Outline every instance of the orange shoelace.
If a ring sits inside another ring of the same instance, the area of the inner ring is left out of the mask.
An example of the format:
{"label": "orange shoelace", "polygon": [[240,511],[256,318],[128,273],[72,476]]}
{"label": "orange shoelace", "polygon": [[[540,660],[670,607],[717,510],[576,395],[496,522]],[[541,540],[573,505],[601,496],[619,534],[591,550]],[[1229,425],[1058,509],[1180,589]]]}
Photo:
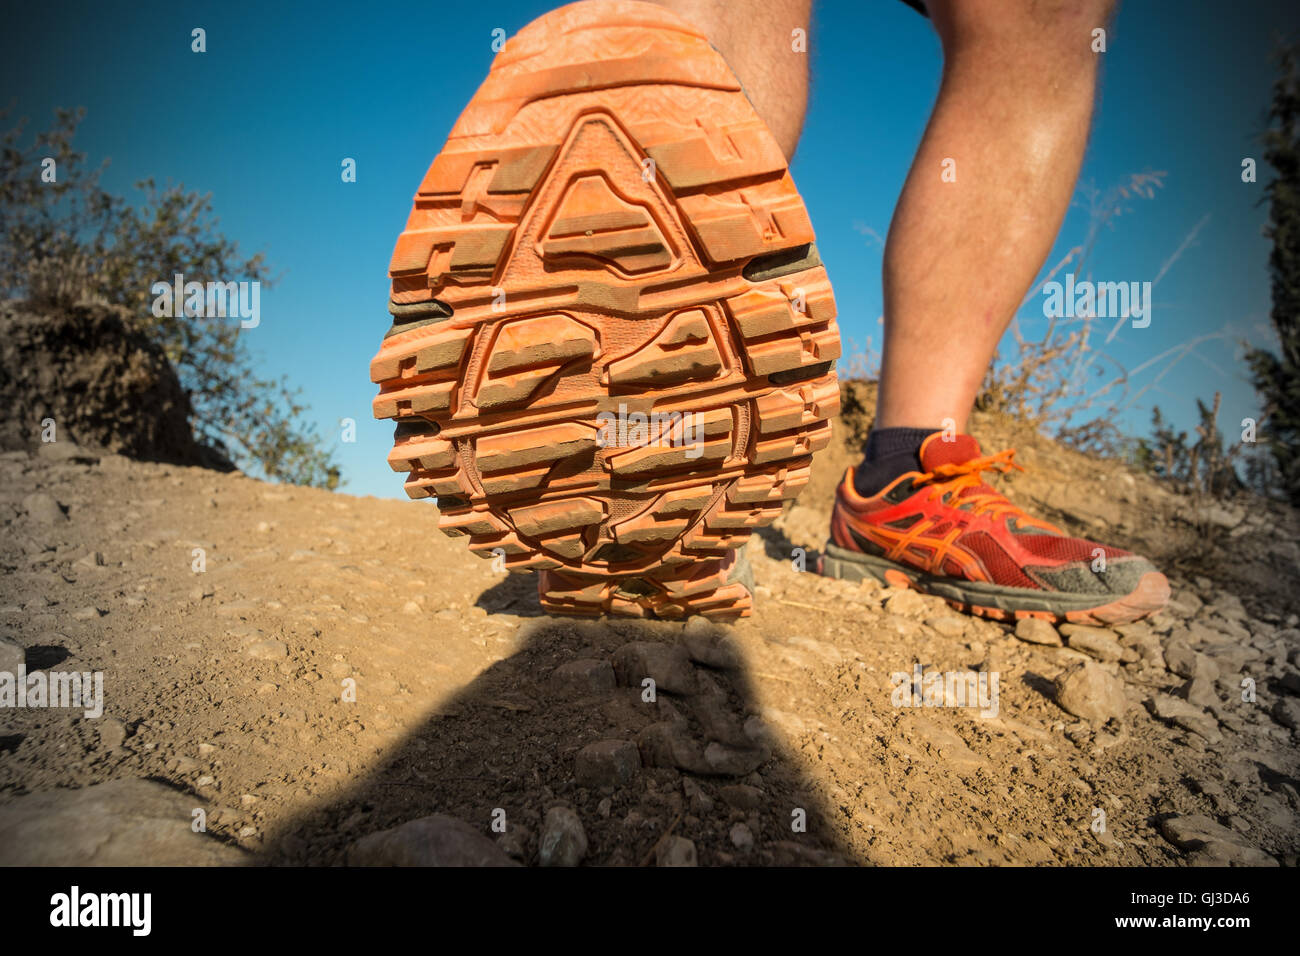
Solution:
{"label": "orange shoelace", "polygon": [[[994,517],[1006,515],[1032,520],[1023,510],[1009,501],[1001,494],[986,486],[981,473],[985,471],[1004,473],[1014,470],[1025,471],[1023,467],[1013,461],[1015,449],[1006,449],[994,455],[976,458],[957,464],[943,464],[921,476],[913,485],[933,484],[932,490],[927,500],[931,501],[952,493],[952,504],[968,505],[973,513],[987,513]],[[988,490],[972,493],[963,493],[982,486]]]}

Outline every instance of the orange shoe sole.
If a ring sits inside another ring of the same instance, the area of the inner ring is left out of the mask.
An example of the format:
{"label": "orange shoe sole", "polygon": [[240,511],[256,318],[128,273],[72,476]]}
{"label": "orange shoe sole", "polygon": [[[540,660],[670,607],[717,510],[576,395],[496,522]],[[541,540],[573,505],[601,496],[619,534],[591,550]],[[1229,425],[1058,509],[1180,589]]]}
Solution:
{"label": "orange shoe sole", "polygon": [[551,12],[508,41],[424,178],[390,263],[392,326],[371,364],[376,418],[397,420],[391,463],[412,498],[436,497],[442,531],[468,537],[471,552],[501,559],[506,570],[538,569],[542,605],[559,613],[731,617],[749,614],[750,591],[730,578],[736,550],[807,484],[812,454],[827,445],[840,397],[832,365],[840,350],[832,289],[815,253],[812,227],[779,149],[724,61],[699,31],[659,6],[627,0],[588,0]]}

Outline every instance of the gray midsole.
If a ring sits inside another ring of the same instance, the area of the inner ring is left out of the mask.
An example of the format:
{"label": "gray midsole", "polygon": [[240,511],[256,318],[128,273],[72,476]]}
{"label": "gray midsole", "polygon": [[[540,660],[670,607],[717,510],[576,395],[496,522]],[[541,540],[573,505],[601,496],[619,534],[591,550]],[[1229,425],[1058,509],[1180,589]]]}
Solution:
{"label": "gray midsole", "polygon": [[1123,596],[1103,594],[1072,594],[1065,592],[1042,592],[1037,590],[937,577],[877,556],[849,550],[827,542],[822,572],[829,577],[858,580],[868,576],[885,584],[884,571],[893,570],[905,574],[927,593],[968,604],[976,604],[1007,610],[1031,610],[1050,611],[1088,609]]}

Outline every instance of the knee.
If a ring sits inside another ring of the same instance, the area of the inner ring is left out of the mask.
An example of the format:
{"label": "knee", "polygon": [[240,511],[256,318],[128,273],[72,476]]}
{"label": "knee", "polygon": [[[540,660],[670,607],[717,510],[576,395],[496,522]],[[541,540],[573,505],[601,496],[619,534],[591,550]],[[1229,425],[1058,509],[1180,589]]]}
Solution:
{"label": "knee", "polygon": [[931,0],[927,0],[927,7],[943,45],[946,58],[961,53],[982,53],[1048,62],[1095,57],[1097,30],[1107,30],[1118,0]]}

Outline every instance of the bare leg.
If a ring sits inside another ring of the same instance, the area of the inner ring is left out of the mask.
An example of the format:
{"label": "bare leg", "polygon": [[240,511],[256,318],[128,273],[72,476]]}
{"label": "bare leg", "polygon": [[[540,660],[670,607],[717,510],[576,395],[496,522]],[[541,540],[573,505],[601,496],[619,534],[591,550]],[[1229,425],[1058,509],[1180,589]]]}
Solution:
{"label": "bare leg", "polygon": [[808,91],[808,54],[792,50],[792,30],[809,30],[811,0],[748,0],[742,3],[735,0],[654,0],[702,29],[736,74],[759,115],[771,131],[788,159],[794,155],[804,120]]}
{"label": "bare leg", "polygon": [[[1106,26],[1112,0],[926,0],[943,46],[945,61],[939,98],[906,182],[890,228],[884,260],[885,331],[876,426],[939,429],[948,417],[962,431],[999,339],[1050,250],[1068,206],[1086,144],[1093,103],[1098,54],[1091,52],[1092,30]],[[942,178],[946,160],[953,160],[954,183]]]}

